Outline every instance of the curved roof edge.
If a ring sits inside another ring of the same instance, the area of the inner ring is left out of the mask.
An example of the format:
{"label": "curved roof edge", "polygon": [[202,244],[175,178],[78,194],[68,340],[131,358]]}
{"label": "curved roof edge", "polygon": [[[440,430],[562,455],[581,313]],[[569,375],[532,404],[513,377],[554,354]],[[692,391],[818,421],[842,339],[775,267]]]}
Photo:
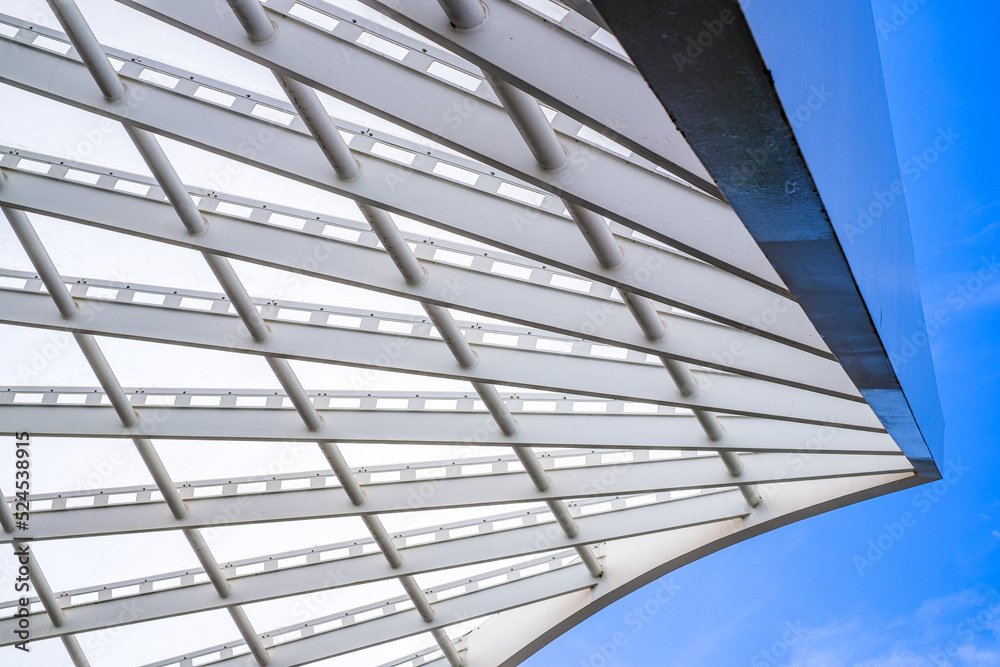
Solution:
{"label": "curved roof edge", "polygon": [[[869,404],[923,478],[938,479],[943,455],[943,422],[918,284],[905,202],[906,187],[919,179],[920,165],[906,162],[901,175],[894,143],[872,11],[867,0],[838,3],[799,3],[792,0],[764,3],[723,0],[593,0],[603,16],[678,127]],[[944,151],[955,140],[950,128],[942,128],[936,137],[928,137],[929,150]]]}

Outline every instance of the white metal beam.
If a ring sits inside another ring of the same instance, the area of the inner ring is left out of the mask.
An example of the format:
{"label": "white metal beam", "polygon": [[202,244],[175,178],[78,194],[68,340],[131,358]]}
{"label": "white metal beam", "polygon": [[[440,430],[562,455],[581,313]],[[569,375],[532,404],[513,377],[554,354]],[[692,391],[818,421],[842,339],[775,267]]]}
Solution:
{"label": "white metal beam", "polygon": [[[478,506],[634,495],[686,490],[726,488],[736,483],[715,456],[659,461],[637,462],[546,470],[551,483],[547,491],[536,490],[520,468],[497,474],[466,475],[363,485],[371,497],[360,507],[350,502],[332,474],[317,474],[303,480],[312,488],[301,488],[298,479],[289,490],[239,492],[239,488],[255,488],[271,479],[233,484],[231,480],[218,480],[218,484],[201,485],[202,491],[211,493],[218,487],[217,495],[192,497],[193,487],[183,488],[188,513],[182,520],[174,520],[158,502],[130,504],[95,504],[110,497],[126,498],[137,494],[127,489],[106,489],[106,493],[82,496],[73,495],[74,507],[33,511],[31,536],[36,540],[66,539],[98,535],[113,535],[187,528],[206,528],[278,521],[358,516],[416,510],[431,510]],[[780,454],[743,455],[744,471],[739,480],[740,484],[771,484],[786,481],[809,480],[913,471],[904,456],[816,455],[795,458]],[[227,515],[233,507],[240,508],[231,520]],[[601,534],[588,534],[595,541],[604,541]],[[91,507],[80,504],[89,500],[96,502]]]}
{"label": "white metal beam", "polygon": [[[412,0],[402,3],[379,0],[362,0],[368,5],[488,72],[512,83],[546,104],[572,117],[712,194],[718,194],[717,188],[640,74],[623,55],[594,39],[599,27],[570,12],[561,22],[539,15],[511,0],[488,0],[489,16],[477,30],[455,30],[436,0]],[[322,8],[328,6],[317,2],[306,2],[307,7]],[[545,67],[538,67],[539,59],[544,57]]]}
{"label": "white metal beam", "polygon": [[737,526],[718,523],[605,544],[605,565],[609,576],[587,595],[568,596],[520,609],[516,614],[501,614],[488,619],[467,637],[468,663],[477,667],[514,667],[567,630],[619,599],[679,568],[733,544],[787,524],[834,509],[923,483],[914,475],[887,475],[866,478],[792,483],[786,492],[771,498]]}
{"label": "white metal beam", "polygon": [[[479,363],[471,368],[462,368],[439,341],[429,336],[429,329],[405,335],[268,319],[274,337],[265,343],[255,343],[246,334],[240,319],[227,313],[229,302],[217,301],[223,312],[76,297],[87,317],[71,321],[62,319],[43,294],[22,289],[0,289],[0,322],[47,329],[64,330],[236,352],[482,382],[703,409],[721,412],[881,431],[881,425],[865,403],[850,401],[736,375],[701,373],[698,378],[704,390],[694,397],[683,397],[665,383],[662,370],[656,365],[590,357],[558,355],[529,349],[474,345],[483,351]],[[315,432],[321,439],[328,429]]]}
{"label": "white metal beam", "polygon": [[[379,444],[427,444],[500,446],[511,443],[537,447],[565,447],[694,451],[781,452],[852,454],[895,454],[899,450],[887,433],[754,418],[722,417],[728,435],[721,441],[708,441],[693,415],[668,413],[673,408],[660,406],[657,414],[623,414],[624,408],[647,412],[657,407],[581,397],[566,400],[550,395],[517,394],[504,397],[522,428],[513,436],[502,435],[482,409],[474,410],[472,393],[437,396],[441,403],[455,403],[455,408],[419,408],[425,398],[409,399],[407,408],[378,409],[373,406],[329,409],[323,406],[344,401],[320,395],[313,398],[326,422],[337,425],[330,431],[338,441]],[[313,442],[318,434],[307,430],[290,409],[241,407],[182,407],[179,401],[173,407],[157,405],[136,408],[142,419],[135,428],[123,428],[115,419],[112,408],[99,405],[102,394],[72,394],[73,400],[96,399],[95,405],[37,405],[13,402],[19,393],[40,400],[56,399],[58,395],[36,390],[22,391],[14,389],[0,394],[0,414],[4,423],[15,424],[39,436],[66,437],[128,438],[141,434],[154,434],[159,439],[184,439],[289,442]],[[392,403],[398,405],[403,398],[384,395]],[[587,414],[604,407],[608,414]],[[141,394],[132,397],[136,405]]]}
{"label": "white metal beam", "polygon": [[[227,604],[242,604],[367,582],[423,573],[568,548],[589,543],[581,537],[568,538],[554,521],[538,523],[544,508],[408,531],[397,538],[405,557],[399,569],[392,569],[380,554],[366,549],[356,542],[309,550],[319,556],[306,559],[306,565],[285,565],[266,556],[261,559],[275,561],[278,567],[248,576],[238,576],[242,563],[227,569],[231,574],[232,591]],[[741,495],[735,490],[708,493],[687,498],[627,507],[622,503],[614,510],[578,517],[581,533],[600,535],[599,541],[624,539],[651,532],[668,531],[704,523],[738,521],[750,511]],[[166,586],[154,591],[152,585],[145,587],[136,601],[143,601],[127,619],[116,613],[125,597],[116,600],[112,591],[110,603],[89,603],[74,607],[69,598],[66,622],[58,627],[47,624],[40,616],[32,627],[36,637],[78,632],[108,624],[133,623],[219,607],[221,603],[210,584],[187,582]],[[0,618],[0,646],[13,642],[14,622]],[[304,560],[296,556],[290,557],[289,563]],[[163,579],[180,579],[170,572]],[[413,546],[404,545],[407,540],[413,540]]]}
{"label": "white metal beam", "polygon": [[[167,12],[185,14],[185,20],[225,35],[218,43],[251,58],[259,49],[281,57],[281,63],[269,58],[252,58],[281,74],[358,104],[355,95],[380,97],[360,106],[379,115],[386,115],[377,107],[388,104],[406,115],[421,113],[420,123],[402,122],[404,127],[432,137],[553,195],[553,212],[562,214],[558,196],[566,197],[629,228],[636,229],[703,260],[783,292],[778,278],[733,211],[726,205],[642,169],[618,173],[627,163],[610,157],[602,169],[595,168],[604,153],[570,138],[577,158],[570,161],[570,170],[555,176],[538,167],[502,109],[451,84],[401,68],[381,54],[358,48],[348,64],[302,57],[311,51],[339,53],[340,45],[352,50],[358,46],[352,41],[341,42],[297,20],[271,12],[270,19],[279,25],[279,37],[264,46],[251,45],[235,16],[222,22],[212,5],[186,4],[162,6]],[[36,50],[6,39],[0,40],[12,64],[3,76],[6,81],[119,119],[126,110],[130,123],[189,142],[200,133],[200,144],[246,161],[246,131],[222,126],[233,113],[220,105],[201,104],[198,115],[213,136],[195,127],[190,114],[178,114],[173,109],[185,98],[161,86],[159,95],[144,95],[144,104],[106,104],[90,80],[70,80],[67,67],[52,68],[51,61],[67,62],[68,58],[42,58]],[[354,150],[363,171],[384,174],[366,184],[334,183],[333,173],[318,147],[295,153],[299,161],[311,154],[319,160],[317,185],[387,210],[435,220],[448,215],[425,215],[434,205],[432,192],[415,185],[436,179],[419,178],[413,164],[375,170]],[[456,104],[458,109],[476,109],[456,124],[463,141],[489,153],[514,151],[500,162],[421,126],[441,130],[441,115]],[[273,165],[278,144],[272,141],[257,157]],[[631,183],[627,198],[615,184],[624,179]],[[391,81],[391,85],[371,87],[372,80]],[[347,95],[334,87],[353,86]],[[521,213],[519,218],[530,225],[534,220]],[[461,206],[460,199],[448,199],[452,207]],[[450,192],[461,192],[463,188],[449,185]]]}
{"label": "white metal beam", "polygon": [[[30,260],[38,272],[62,319],[71,322],[85,316],[74,301],[45,248],[26,215],[21,211],[3,207],[2,211]],[[132,427],[140,421],[114,373],[93,336],[74,332],[74,338],[89,365],[109,397],[123,426]],[[174,520],[182,518],[187,512],[167,471],[150,440],[145,437],[132,437],[137,451],[157,485]],[[204,568],[220,598],[226,598],[231,590],[206,541],[198,529],[183,529],[183,533],[195,555]],[[242,608],[238,605],[227,605],[227,610],[259,665],[268,665],[268,654]],[[73,0],[50,1],[61,22],[78,32],[84,44],[95,50],[100,51],[95,38],[81,18]],[[75,662],[87,661],[74,638],[70,638],[65,644]],[[47,608],[54,624],[61,625],[63,620],[57,606],[46,604]],[[46,586],[43,577],[38,584],[43,590]]]}
{"label": "white metal beam", "polygon": [[[251,112],[260,104],[276,113],[295,113],[287,104],[265,98],[238,99],[228,108],[194,97],[204,81],[207,88],[229,90],[234,98],[238,91],[227,85],[143,60],[142,64],[127,62],[120,70],[134,96],[144,100],[143,104],[107,105],[87,87],[85,68],[71,58],[0,36],[0,48],[8,49],[11,66],[0,74],[0,80],[84,109],[139,126],[258,167],[447,229],[629,291],[669,303],[685,293],[685,308],[773,335],[826,355],[825,345],[793,300],[696,263],[628,239],[629,230],[618,230],[618,240],[626,249],[625,263],[610,270],[596,262],[585,242],[568,233],[572,226],[558,197],[546,197],[538,207],[500,195],[503,178],[466,164],[462,167],[476,182],[459,184],[437,173],[438,167],[455,158],[426,155],[420,147],[390,138],[383,140],[402,147],[413,158],[410,164],[389,161],[372,151],[381,143],[352,129],[351,149],[366,175],[378,175],[364,183],[332,183],[330,167],[297,117],[288,125],[264,120]],[[180,82],[170,90],[138,78],[142,72],[160,72]],[[246,137],[267,138],[267,151],[251,150]],[[759,320],[771,309],[781,316],[761,327]],[[110,50],[126,61],[131,54]],[[186,120],[196,117],[205,119],[201,124]],[[738,299],[719,299],[728,292]],[[35,34],[23,28],[20,33]]]}
{"label": "white metal beam", "polygon": [[[272,664],[281,667],[296,667],[327,658],[343,655],[388,642],[491,614],[593,587],[596,581],[583,566],[577,564],[559,567],[540,574],[510,579],[504,583],[484,588],[476,588],[476,579],[468,583],[472,591],[435,602],[439,612],[434,620],[427,622],[414,610],[395,610],[398,601],[368,608],[374,613],[382,612],[373,618],[349,622],[337,617],[322,617],[294,627],[271,630],[269,636],[287,636],[289,640],[271,647]],[[223,667],[245,667],[246,656],[232,656],[199,664]],[[144,666],[149,667],[165,667],[176,662],[175,658]],[[451,644],[446,635],[434,633],[439,642]],[[206,650],[210,658],[216,655],[217,647]],[[196,655],[206,653],[199,650]]]}
{"label": "white metal beam", "polygon": [[[848,398],[861,399],[855,388],[836,361],[744,331],[674,313],[656,313],[668,329],[668,335],[654,341],[637,330],[626,307],[607,290],[602,294],[588,282],[570,278],[570,283],[588,286],[594,293],[552,288],[551,281],[560,282],[547,271],[540,271],[550,282],[546,286],[493,273],[493,260],[478,261],[479,267],[466,267],[434,258],[452,259],[446,246],[413,242],[421,260],[436,267],[423,284],[413,287],[400,280],[391,259],[381,249],[346,240],[332,239],[219,213],[217,198],[208,198],[199,211],[209,224],[205,232],[194,237],[178,228],[173,210],[165,203],[94,186],[8,169],[9,184],[0,191],[0,204],[207,252],[217,252],[237,259],[475,313],[656,355],[736,372]],[[768,306],[754,317],[762,327],[783,317]],[[457,257],[474,265],[478,257],[465,253]],[[50,171],[68,172],[66,166],[55,166]]]}
{"label": "white metal beam", "polygon": [[[165,232],[165,204],[157,185],[146,177],[117,170],[112,175],[100,167],[23,150],[0,146],[0,164],[9,183],[0,193],[0,201],[12,207],[186,247],[211,250],[220,245],[213,238],[184,241]],[[785,299],[698,261],[619,237],[618,242],[645,254],[651,273],[646,295],[695,314],[761,335],[788,341],[775,321],[774,331],[764,331],[764,323],[751,319],[771,307],[784,313],[790,308]],[[269,231],[261,240],[310,250],[305,256],[324,255],[329,247],[376,248],[377,239],[363,223],[275,204],[214,192],[210,197],[191,187],[188,192],[199,199],[199,209],[214,225],[223,225],[235,241],[258,234],[261,227]],[[510,274],[518,274],[518,280],[570,298],[580,293],[608,302],[612,285],[597,283],[571,291],[553,284],[553,277],[577,277],[516,255],[403,232],[421,261],[456,268],[460,286],[468,274],[483,274],[503,285],[511,282],[509,275],[490,270],[493,262],[501,262]],[[229,256],[312,275],[327,276],[323,269],[317,274],[306,267],[278,260],[253,244],[237,241],[224,249]],[[697,282],[707,282],[736,297],[737,303],[703,287],[699,291]],[[84,171],[94,184],[65,178],[71,168],[77,180]],[[461,305],[465,290],[459,290],[452,302]],[[450,264],[438,250],[457,254]],[[669,281],[656,279],[660,270],[672,276]],[[375,281],[366,286],[381,290],[387,288]],[[133,221],[134,215],[150,221],[144,225]],[[248,211],[243,217],[226,212],[234,210]],[[68,206],[67,201],[79,201],[80,206]],[[354,278],[357,285],[365,284],[362,278]],[[47,166],[45,175],[38,172]]]}
{"label": "white metal beam", "polygon": [[[518,141],[517,130],[480,82],[475,92],[425,73],[426,63],[414,63],[428,58],[416,47],[399,61],[362,46],[356,41],[363,31],[351,21],[341,21],[331,32],[307,23],[288,14],[296,0],[272,0],[266,6],[269,19],[277,26],[277,37],[264,46],[247,43],[237,22],[225,23],[215,12],[196,5],[179,6],[162,0],[118,0],[123,4],[133,7],[316,88],[513,175],[533,185],[658,238],[703,259],[726,266],[761,281],[781,282],[733,211],[718,200],[607,156],[568,135],[563,142],[570,158],[566,168],[553,173],[538,166],[528,148]],[[341,57],[316,60],[305,56],[312,52],[342,53]],[[466,110],[458,123],[447,122],[448,109]],[[370,86],[372,79],[392,83],[385,86]],[[627,191],[616,184],[629,182]],[[645,196],[647,186],[656,197]],[[402,38],[392,42],[403,46]],[[712,238],[719,233],[726,239]]]}

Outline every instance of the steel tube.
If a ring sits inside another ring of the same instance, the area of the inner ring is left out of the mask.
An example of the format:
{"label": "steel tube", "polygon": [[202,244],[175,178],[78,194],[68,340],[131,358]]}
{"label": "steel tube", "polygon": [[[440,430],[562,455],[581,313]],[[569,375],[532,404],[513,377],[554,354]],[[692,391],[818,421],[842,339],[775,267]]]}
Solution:
{"label": "steel tube", "polygon": [[399,568],[402,564],[402,557],[378,516],[376,515],[362,515],[362,519],[371,534],[383,553],[389,564],[393,569]]}
{"label": "steel tube", "polygon": [[558,169],[568,162],[568,154],[556,136],[555,132],[535,99],[522,91],[487,73],[486,78],[540,166],[548,170]]}
{"label": "steel tube", "polygon": [[434,628],[430,632],[443,652],[451,667],[462,667],[464,663],[463,659],[459,654],[448,634],[443,628]]}
{"label": "steel tube", "polygon": [[109,101],[116,102],[124,100],[128,93],[108,59],[106,54],[77,6],[73,0],[49,0],[49,4],[59,22],[76,47],[78,53],[104,95]]}
{"label": "steel tube", "polygon": [[[276,78],[294,107],[341,180],[352,180],[360,175],[360,167],[342,136],[339,132],[315,91],[308,86],[286,76],[275,73]],[[247,0],[258,4],[257,0]]]}
{"label": "steel tube", "polygon": [[132,437],[135,446],[163,497],[171,512],[176,519],[181,519],[187,516],[188,510],[168,473],[153,444],[149,439],[140,437]]}
{"label": "steel tube", "polygon": [[6,498],[3,494],[2,490],[0,490],[0,526],[6,533],[12,533],[16,529],[16,525],[14,517]]}
{"label": "steel tube", "polygon": [[[74,333],[74,337],[114,408],[123,425],[130,428],[139,423],[139,418],[94,337],[89,334]],[[150,439],[142,437],[132,437],[133,442],[170,510],[175,518],[183,518],[187,513],[187,509]]]}
{"label": "steel tube", "polygon": [[752,507],[756,507],[763,500],[753,485],[742,484],[738,487],[746,502]]}
{"label": "steel tube", "polygon": [[320,449],[326,458],[352,503],[356,506],[360,506],[365,502],[366,494],[355,477],[338,446],[334,443],[326,442],[318,442]]}
{"label": "steel tube", "polygon": [[[693,410],[696,418],[710,440],[716,442],[725,437],[725,430],[715,413],[703,410]],[[719,454],[730,475],[735,478],[739,478],[743,474],[744,468],[743,464],[736,453],[728,451],[720,451]],[[739,484],[739,490],[751,507],[756,507],[761,501],[760,495],[752,484]]]}
{"label": "steel tube", "polygon": [[139,418],[108,362],[96,340],[92,335],[74,332],[74,337],[84,355],[115,410],[118,417],[124,426],[131,428],[139,422]]}
{"label": "steel tube", "polygon": [[203,252],[203,256],[239,315],[255,342],[262,343],[269,339],[271,333],[228,259],[220,256]]}
{"label": "steel tube", "polygon": [[473,368],[478,361],[478,357],[471,347],[451,313],[447,308],[433,304],[422,302],[422,306],[460,365],[464,368]]}
{"label": "steel tube", "polygon": [[742,475],[744,470],[744,467],[742,462],[736,454],[732,452],[719,452],[720,455],[730,475],[734,477],[738,477]]}
{"label": "steel tube", "polygon": [[680,361],[666,357],[660,357],[662,363],[683,397],[690,398],[698,394],[699,390],[699,385],[697,380],[692,374],[688,365]]}
{"label": "steel tube", "polygon": [[[26,215],[21,211],[4,207],[3,211],[8,220],[63,317],[70,319],[78,314],[78,309],[49,255]],[[93,335],[74,332],[74,338],[113,406],[119,419],[125,427],[131,428],[139,422],[139,418]],[[183,518],[188,511],[184,504],[152,444],[148,439],[136,437],[133,441],[170,509],[176,518]]]}
{"label": "steel tube", "polygon": [[587,545],[580,545],[575,547],[576,551],[592,576],[596,578],[603,576],[603,567],[592,549]]}
{"label": "steel tube", "polygon": [[231,616],[241,635],[246,642],[258,664],[263,666],[268,665],[270,661],[270,657],[261,639],[255,631],[245,612],[241,606],[231,606],[226,608]]}
{"label": "steel tube", "polygon": [[286,358],[266,357],[267,362],[293,404],[302,420],[310,431],[316,431],[322,428],[324,424],[324,420],[319,414],[307,393]]}
{"label": "steel tube", "polygon": [[63,635],[61,640],[75,667],[90,667],[90,662],[86,657],[75,635]]}
{"label": "steel tube", "polygon": [[[739,457],[736,453],[726,451],[719,454],[730,475],[735,478],[742,476],[744,468],[743,464]],[[750,484],[739,484],[739,490],[751,507],[755,507],[760,503],[761,498],[754,485]]]}
{"label": "steel tube", "polygon": [[622,265],[625,260],[624,252],[618,244],[603,217],[567,199],[563,199],[564,204],[600,263],[607,268],[616,268]]}
{"label": "steel tube", "polygon": [[198,529],[183,529],[184,534],[220,597],[227,598],[231,592],[231,587],[213,555],[202,534]]}
{"label": "steel tube", "polygon": [[654,341],[660,340],[667,334],[667,328],[650,299],[622,290],[618,290],[624,303],[642,330],[647,339]]}
{"label": "steel tube", "polygon": [[725,430],[715,413],[700,409],[694,409],[693,412],[696,419],[702,427],[711,442],[716,442],[722,439],[725,435]]}
{"label": "steel tube", "polygon": [[[552,512],[554,517],[567,537],[574,540],[579,534],[579,528],[564,502],[560,500],[547,500],[546,504]],[[600,577],[603,573],[603,568],[588,545],[577,545],[575,549],[590,573],[595,577]]]}
{"label": "steel tube", "polygon": [[[34,556],[30,554],[31,563],[28,569],[28,575],[34,590],[55,627],[61,627],[65,621],[65,615],[40,567],[34,560]],[[13,544],[15,553],[30,553],[30,544],[16,540]]]}
{"label": "steel tube", "polygon": [[72,319],[79,312],[77,307],[50,257],[24,211],[7,207],[0,207],[41,279],[64,319]]}
{"label": "steel tube", "polygon": [[423,592],[412,575],[404,575],[398,578],[402,586],[407,594],[414,603],[415,607],[423,620],[429,623],[433,621],[435,617],[435,613]]}
{"label": "steel tube", "polygon": [[230,6],[236,15],[251,40],[258,43],[264,43],[273,39],[276,33],[276,28],[267,15],[259,0],[227,0]]}
{"label": "steel tube", "polygon": [[207,224],[188,193],[155,136],[151,133],[125,123],[124,126],[127,133],[187,229],[190,234],[199,235],[207,229]]}
{"label": "steel tube", "polygon": [[552,483],[550,479],[535,455],[531,447],[519,445],[513,445],[512,449],[537,489],[541,491],[547,491]]}
{"label": "steel tube", "polygon": [[577,537],[579,533],[579,529],[576,523],[565,504],[560,500],[546,500],[546,504],[567,537],[573,538]]}
{"label": "steel tube", "polygon": [[[293,79],[274,73],[289,99],[341,180],[351,180],[360,176],[360,167],[355,158],[313,89]],[[383,210],[364,204],[359,204],[362,213],[399,269],[408,285],[418,285],[426,281],[426,275],[388,213]]]}
{"label": "steel tube", "polygon": [[416,286],[425,282],[427,278],[426,272],[422,268],[389,214],[385,211],[366,204],[359,204],[359,208],[384,247],[401,273],[408,286]]}
{"label": "steel tube", "polygon": [[[449,310],[443,307],[424,302],[420,303],[437,328],[443,339],[462,368],[473,368],[478,361],[478,356],[471,347]],[[511,435],[517,432],[518,428],[516,421],[492,384],[472,382],[472,384],[503,433]]]}
{"label": "steel tube", "polygon": [[437,0],[445,12],[452,26],[460,30],[470,30],[479,26],[486,20],[486,10],[480,0]]}
{"label": "steel tube", "polygon": [[519,428],[518,423],[509,410],[493,384],[474,381],[471,383],[500,429],[502,433],[509,436],[516,434]]}

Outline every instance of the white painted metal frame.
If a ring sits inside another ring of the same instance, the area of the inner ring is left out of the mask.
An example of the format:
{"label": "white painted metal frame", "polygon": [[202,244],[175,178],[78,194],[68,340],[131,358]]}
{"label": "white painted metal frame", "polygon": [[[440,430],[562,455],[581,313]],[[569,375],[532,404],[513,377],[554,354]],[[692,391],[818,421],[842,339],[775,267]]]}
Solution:
{"label": "white painted metal frame", "polygon": [[[363,1],[439,45],[435,49],[393,27],[320,2],[118,0],[272,69],[289,101],[239,93],[233,86],[100,45],[73,0],[49,0],[67,36],[0,15],[0,82],[122,122],[154,179],[9,147],[0,150],[0,205],[36,272],[0,271],[0,323],[72,333],[101,387],[10,386],[0,393],[0,421],[39,437],[132,439],[156,484],[34,495],[31,535],[20,535],[7,502],[0,503],[1,543],[182,530],[203,568],[55,592],[34,563],[31,617],[36,638],[59,637],[76,667],[89,664],[76,634],[225,607],[243,638],[147,665],[303,665],[426,633],[432,646],[388,665],[512,665],[609,602],[698,557],[788,522],[921,481],[783,285],[639,75],[604,30],[574,11],[546,19],[514,0]],[[62,276],[34,231],[29,213],[200,251],[225,293]],[[122,388],[95,335],[263,356],[283,390]],[[370,226],[276,203],[200,191],[183,184],[157,141],[160,134],[354,200]],[[159,457],[154,440],[314,443],[330,465],[329,471],[175,482]],[[371,537],[220,564],[202,534],[221,527],[319,518],[361,518]],[[255,297],[243,286],[230,258],[415,301],[424,317]],[[242,605],[390,580],[397,580],[406,594],[266,632],[252,626]],[[468,381],[469,392],[306,391],[289,359]],[[467,446],[455,459],[359,468],[349,465],[338,443]],[[462,154],[463,158],[330,118],[315,90],[340,98]],[[494,247],[490,249],[403,232],[393,216],[405,216]],[[442,524],[422,517],[423,511],[521,507]],[[416,577],[474,565],[493,568],[424,588]],[[16,642],[13,601],[0,603],[0,647]],[[417,527],[390,533],[380,516],[411,515]],[[249,153],[240,142],[266,131],[269,150]],[[472,618],[483,622],[465,637],[447,631]],[[507,322],[477,323],[454,317],[450,309]],[[539,68],[540,44],[561,55]],[[139,599],[138,611],[123,620],[115,610]],[[509,447],[512,454],[484,455],[479,446]]]}

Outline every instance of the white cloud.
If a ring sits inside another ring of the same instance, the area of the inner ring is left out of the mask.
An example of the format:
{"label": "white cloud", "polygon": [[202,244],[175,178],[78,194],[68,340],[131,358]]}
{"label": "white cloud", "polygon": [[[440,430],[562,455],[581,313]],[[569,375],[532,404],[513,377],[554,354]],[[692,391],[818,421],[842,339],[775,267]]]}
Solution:
{"label": "white cloud", "polygon": [[809,640],[797,645],[782,664],[794,667],[824,667],[828,665],[849,665],[853,667],[933,667],[946,665],[956,667],[982,667],[1000,665],[1000,593],[993,589],[967,589],[945,596],[928,598],[911,611],[888,621],[874,615],[834,620],[825,626],[814,630]]}

